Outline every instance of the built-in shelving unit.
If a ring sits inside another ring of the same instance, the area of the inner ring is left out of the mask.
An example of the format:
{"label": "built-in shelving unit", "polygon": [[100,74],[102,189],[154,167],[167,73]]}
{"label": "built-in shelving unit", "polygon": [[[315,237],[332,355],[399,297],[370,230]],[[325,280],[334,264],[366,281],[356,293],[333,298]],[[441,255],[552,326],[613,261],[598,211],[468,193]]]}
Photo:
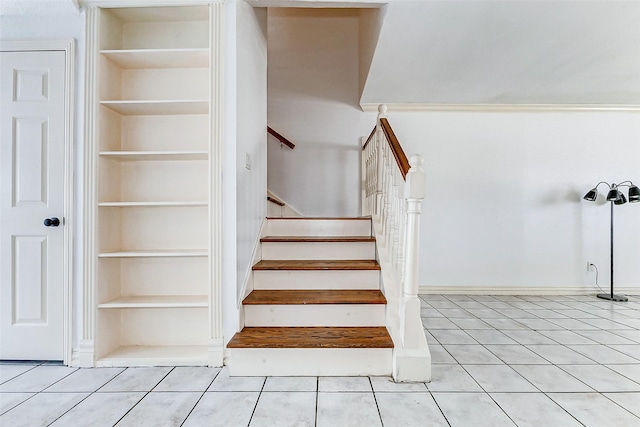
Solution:
{"label": "built-in shelving unit", "polygon": [[95,357],[97,366],[205,365],[208,361],[210,269],[209,230],[210,64],[210,6],[205,6],[174,7],[101,8],[99,23],[96,93],[97,109],[96,164],[96,308]]}

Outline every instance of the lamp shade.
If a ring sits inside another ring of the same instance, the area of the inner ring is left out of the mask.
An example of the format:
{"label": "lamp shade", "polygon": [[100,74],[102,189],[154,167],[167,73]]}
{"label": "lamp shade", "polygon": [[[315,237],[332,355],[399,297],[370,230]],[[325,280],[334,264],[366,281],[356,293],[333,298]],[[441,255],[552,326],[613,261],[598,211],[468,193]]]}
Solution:
{"label": "lamp shade", "polygon": [[596,188],[594,188],[590,190],[589,191],[583,198],[584,200],[591,201],[595,201],[597,197],[597,192]]}
{"label": "lamp shade", "polygon": [[617,205],[621,205],[626,203],[627,201],[626,196],[625,198],[624,194],[620,193],[620,197],[618,199],[614,200],[614,204]]}
{"label": "lamp shade", "polygon": [[640,202],[640,188],[634,185],[631,185],[628,192],[629,200],[630,203]]}
{"label": "lamp shade", "polygon": [[615,188],[612,188],[608,193],[606,199],[608,201],[615,201],[619,199],[620,199],[621,195],[620,191]]}

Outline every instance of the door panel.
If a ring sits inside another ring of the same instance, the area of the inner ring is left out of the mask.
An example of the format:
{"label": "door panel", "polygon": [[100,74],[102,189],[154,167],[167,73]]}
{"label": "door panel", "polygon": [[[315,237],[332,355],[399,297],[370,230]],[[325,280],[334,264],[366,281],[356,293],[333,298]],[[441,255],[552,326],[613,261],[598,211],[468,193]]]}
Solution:
{"label": "door panel", "polygon": [[[64,234],[62,228],[64,224],[65,116],[65,51],[60,51],[0,52],[0,276],[0,359],[62,360],[64,355]],[[60,218],[60,226],[45,227],[43,220],[54,217]]]}

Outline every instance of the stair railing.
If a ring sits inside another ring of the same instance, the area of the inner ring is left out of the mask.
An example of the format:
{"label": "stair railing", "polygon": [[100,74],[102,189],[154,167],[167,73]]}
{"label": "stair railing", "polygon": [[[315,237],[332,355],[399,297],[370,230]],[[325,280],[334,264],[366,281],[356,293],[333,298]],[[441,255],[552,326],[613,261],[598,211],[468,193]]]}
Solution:
{"label": "stair railing", "polygon": [[394,357],[394,380],[399,381],[429,381],[431,377],[431,360],[420,316],[420,301],[418,297],[418,273],[419,233],[421,205],[425,195],[425,175],[422,158],[418,153],[407,158],[386,117],[387,105],[380,105],[376,126],[363,146],[362,157],[363,185],[363,215],[371,216],[377,244],[379,261],[382,267],[382,277],[385,294],[389,303],[387,313],[387,325],[395,344]]}

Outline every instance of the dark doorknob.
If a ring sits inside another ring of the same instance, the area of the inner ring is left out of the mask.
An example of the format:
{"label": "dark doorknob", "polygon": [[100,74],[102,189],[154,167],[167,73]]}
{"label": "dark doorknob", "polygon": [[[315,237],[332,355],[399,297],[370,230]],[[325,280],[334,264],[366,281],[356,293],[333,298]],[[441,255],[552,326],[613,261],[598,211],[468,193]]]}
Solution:
{"label": "dark doorknob", "polygon": [[60,221],[58,218],[54,217],[50,218],[48,218],[43,221],[44,225],[48,227],[57,227],[60,225]]}

